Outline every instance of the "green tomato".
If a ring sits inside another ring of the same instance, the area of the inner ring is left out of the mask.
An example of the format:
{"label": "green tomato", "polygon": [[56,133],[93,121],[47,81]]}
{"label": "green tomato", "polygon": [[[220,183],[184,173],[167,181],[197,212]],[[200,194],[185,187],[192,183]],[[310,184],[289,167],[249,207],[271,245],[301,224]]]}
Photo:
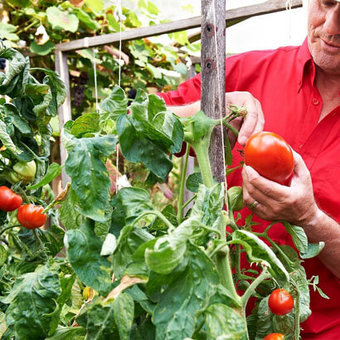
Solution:
{"label": "green tomato", "polygon": [[242,187],[238,186],[233,186],[228,189],[228,196],[230,204],[230,209],[233,211],[238,211],[244,208],[243,196],[243,192]]}
{"label": "green tomato", "polygon": [[16,173],[12,174],[13,180],[16,177],[24,183],[32,182],[34,180],[36,173],[36,164],[34,160],[33,160],[29,162],[18,161],[13,167],[14,172]]}

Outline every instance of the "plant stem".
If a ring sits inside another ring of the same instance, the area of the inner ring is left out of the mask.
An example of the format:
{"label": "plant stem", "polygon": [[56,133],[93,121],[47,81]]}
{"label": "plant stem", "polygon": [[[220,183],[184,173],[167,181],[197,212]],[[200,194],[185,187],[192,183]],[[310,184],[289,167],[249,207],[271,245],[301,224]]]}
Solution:
{"label": "plant stem", "polygon": [[182,223],[183,217],[183,211],[184,207],[183,205],[184,191],[186,176],[188,162],[189,152],[190,146],[186,143],[186,151],[184,159],[184,164],[182,160],[181,165],[182,165],[181,170],[181,174],[180,189],[178,202],[177,217],[178,224]]}
{"label": "plant stem", "polygon": [[229,248],[227,245],[226,249],[226,253],[218,253],[216,256],[216,265],[218,272],[219,273],[222,285],[229,291],[231,295],[234,299],[240,306],[242,306],[241,299],[236,290],[233,279],[230,262],[229,257]]}
{"label": "plant stem", "polygon": [[244,294],[241,298],[243,307],[245,309],[246,306],[249,299],[254,293],[259,284],[266,279],[271,277],[270,273],[268,273],[268,270],[265,266],[261,273],[251,284],[247,289]]}
{"label": "plant stem", "polygon": [[172,224],[163,214],[156,210],[148,210],[146,211],[145,211],[140,215],[133,221],[133,224],[136,224],[139,220],[148,215],[154,215],[161,219],[168,227],[170,229],[175,229],[175,228]]}
{"label": "plant stem", "polygon": [[195,151],[197,160],[200,168],[203,181],[204,185],[209,188],[211,188],[214,184],[211,167],[210,165],[209,154],[209,144],[202,141],[198,141],[200,142],[195,143],[192,145]]}
{"label": "plant stem", "polygon": [[21,227],[21,225],[11,225],[13,226],[9,226],[5,228],[0,231],[0,235],[1,235],[8,230],[9,230],[16,227]]}
{"label": "plant stem", "polygon": [[195,194],[183,205],[183,209],[194,200],[197,196],[197,194]]}

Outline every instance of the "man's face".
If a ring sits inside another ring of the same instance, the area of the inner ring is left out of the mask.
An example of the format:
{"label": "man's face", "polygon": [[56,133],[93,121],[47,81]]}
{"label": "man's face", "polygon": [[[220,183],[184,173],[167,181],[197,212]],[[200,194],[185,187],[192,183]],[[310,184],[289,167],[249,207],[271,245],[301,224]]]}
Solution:
{"label": "man's face", "polygon": [[340,75],[340,2],[333,0],[326,1],[324,0],[311,0],[308,19],[308,42],[311,53],[315,63],[327,73],[338,74]]}

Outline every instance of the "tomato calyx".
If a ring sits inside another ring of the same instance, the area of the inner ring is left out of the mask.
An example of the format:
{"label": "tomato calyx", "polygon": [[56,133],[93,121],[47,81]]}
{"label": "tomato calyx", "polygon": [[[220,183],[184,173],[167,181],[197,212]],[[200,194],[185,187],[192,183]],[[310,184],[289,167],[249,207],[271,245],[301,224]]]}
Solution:
{"label": "tomato calyx", "polygon": [[45,223],[47,218],[47,214],[43,213],[44,209],[44,207],[39,205],[37,206],[33,204],[24,204],[26,205],[21,205],[18,210],[17,217],[18,220],[20,224],[24,227],[28,229],[35,229],[40,227],[44,225]]}
{"label": "tomato calyx", "polygon": [[9,188],[5,186],[1,186],[0,189],[0,209],[7,212],[16,210],[20,207],[23,201],[21,196],[18,194],[14,192]]}
{"label": "tomato calyx", "polygon": [[282,288],[278,288],[273,291],[270,295],[270,296],[268,300],[268,305],[273,314],[279,315],[283,315],[287,314],[291,312],[294,306],[294,300],[291,295],[288,291]]}

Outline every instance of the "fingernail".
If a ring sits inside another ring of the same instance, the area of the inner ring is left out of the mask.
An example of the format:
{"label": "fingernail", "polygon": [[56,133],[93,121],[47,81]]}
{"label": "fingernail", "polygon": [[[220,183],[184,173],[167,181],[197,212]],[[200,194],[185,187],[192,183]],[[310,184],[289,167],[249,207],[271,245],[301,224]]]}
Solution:
{"label": "fingernail", "polygon": [[238,141],[240,143],[238,144],[245,145],[247,140],[245,136],[241,136]]}

